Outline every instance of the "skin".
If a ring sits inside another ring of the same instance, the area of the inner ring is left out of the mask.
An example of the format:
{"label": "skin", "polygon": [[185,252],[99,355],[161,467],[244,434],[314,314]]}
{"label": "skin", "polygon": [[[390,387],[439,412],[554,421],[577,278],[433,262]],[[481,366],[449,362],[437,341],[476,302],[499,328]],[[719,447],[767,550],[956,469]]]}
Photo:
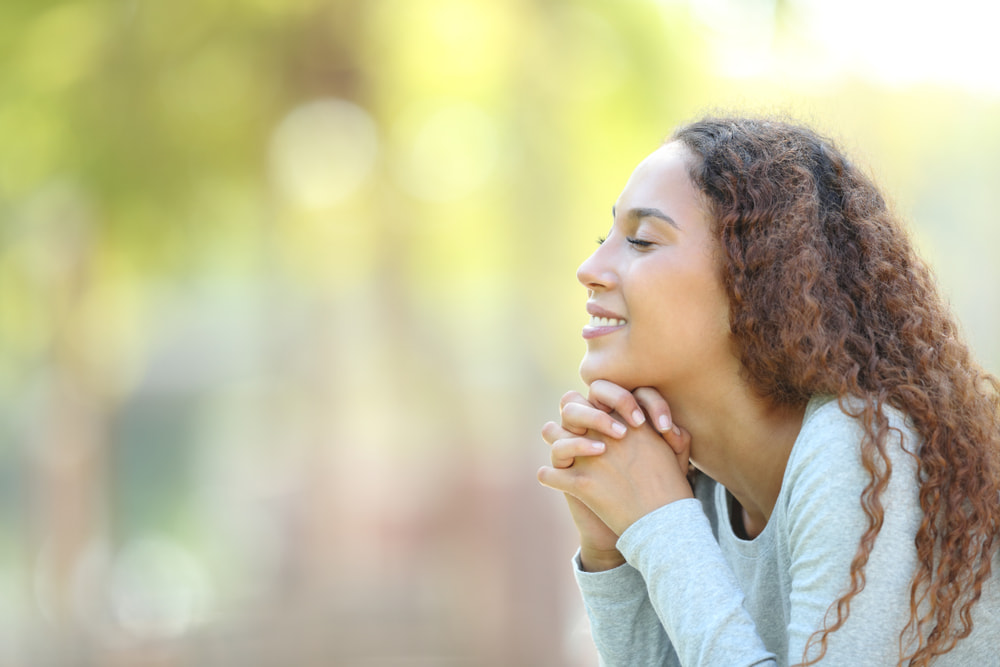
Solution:
{"label": "skin", "polygon": [[731,491],[742,508],[744,532],[752,538],[764,528],[776,502],[788,456],[802,423],[804,407],[779,407],[756,395],[744,382],[728,325],[728,301],[720,279],[718,244],[700,194],[688,176],[689,152],[680,144],[670,142],[651,154],[635,169],[615,205],[614,223],[606,239],[579,268],[577,278],[588,289],[590,312],[611,317],[611,325],[584,328],[587,348],[580,370],[589,395],[570,392],[561,399],[560,421],[545,424],[541,435],[551,446],[551,464],[538,470],[540,483],[565,493],[581,540],[581,561],[585,570],[597,571],[616,567],[625,561],[615,546],[618,537],[639,518],[665,505],[693,495],[685,475],[690,462]]}

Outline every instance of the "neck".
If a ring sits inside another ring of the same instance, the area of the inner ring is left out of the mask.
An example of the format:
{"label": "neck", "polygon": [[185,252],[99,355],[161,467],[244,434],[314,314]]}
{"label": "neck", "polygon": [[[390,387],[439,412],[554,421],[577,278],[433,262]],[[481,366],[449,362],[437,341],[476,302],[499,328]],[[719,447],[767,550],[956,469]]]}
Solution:
{"label": "neck", "polygon": [[719,393],[717,385],[702,396],[689,389],[679,394],[664,387],[661,392],[669,402],[674,420],[691,434],[691,460],[696,467],[729,490],[742,507],[744,527],[749,537],[755,537],[763,529],[770,517],[780,491],[784,472],[790,452],[801,427],[805,406],[776,405],[757,396],[742,382],[737,386],[730,385],[731,391]]}

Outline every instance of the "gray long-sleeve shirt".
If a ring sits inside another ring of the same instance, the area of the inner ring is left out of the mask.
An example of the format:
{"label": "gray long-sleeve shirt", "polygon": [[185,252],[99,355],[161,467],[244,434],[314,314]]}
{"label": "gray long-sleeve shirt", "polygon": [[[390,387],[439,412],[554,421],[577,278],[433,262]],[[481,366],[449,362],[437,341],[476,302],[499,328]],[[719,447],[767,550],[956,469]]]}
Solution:
{"label": "gray long-sleeve shirt", "polygon": [[[607,572],[588,573],[581,570],[578,556],[573,561],[602,664],[634,667],[651,665],[789,665],[801,662],[807,639],[822,626],[827,609],[847,588],[851,563],[867,523],[859,500],[869,478],[860,461],[861,424],[841,411],[834,397],[816,397],[807,406],[803,424],[788,461],[778,499],[765,529],[753,540],[742,540],[732,531],[727,489],[702,476],[695,490],[697,498],[671,503],[643,517],[622,534],[617,545],[628,563]],[[899,446],[916,452],[917,436],[900,413],[887,408],[890,423],[903,437],[890,438],[891,479],[881,498],[886,515],[866,568],[866,587],[851,600],[849,616],[843,627],[831,634],[823,665],[895,665],[899,659],[900,633],[909,619],[910,583],[917,564],[914,537],[922,517],[917,498],[916,461]],[[934,664],[944,666],[1000,667],[1000,583],[996,574],[988,581],[973,614],[974,632]],[[994,559],[993,572],[1000,573],[1000,557]]]}

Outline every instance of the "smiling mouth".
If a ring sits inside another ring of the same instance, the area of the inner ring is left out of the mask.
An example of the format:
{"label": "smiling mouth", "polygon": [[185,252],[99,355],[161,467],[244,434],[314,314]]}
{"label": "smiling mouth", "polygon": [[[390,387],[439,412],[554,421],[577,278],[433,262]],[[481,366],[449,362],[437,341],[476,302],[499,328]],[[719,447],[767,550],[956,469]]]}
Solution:
{"label": "smiling mouth", "polygon": [[592,327],[611,327],[624,326],[627,320],[614,318],[591,316],[589,324]]}

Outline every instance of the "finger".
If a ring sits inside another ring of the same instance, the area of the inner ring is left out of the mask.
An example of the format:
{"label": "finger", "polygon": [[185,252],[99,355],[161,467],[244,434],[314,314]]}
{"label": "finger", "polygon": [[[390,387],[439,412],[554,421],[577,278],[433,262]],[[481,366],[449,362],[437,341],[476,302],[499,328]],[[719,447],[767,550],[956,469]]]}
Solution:
{"label": "finger", "polygon": [[651,422],[661,433],[665,433],[670,430],[673,424],[671,412],[668,403],[656,389],[651,387],[641,387],[632,392],[639,405],[649,417]]}
{"label": "finger", "polygon": [[[563,395],[560,401],[560,413],[569,405],[575,404],[593,408],[594,406],[584,397],[579,393],[575,391],[570,391]],[[584,435],[587,430],[565,424],[562,426],[576,435]]]}
{"label": "finger", "polygon": [[690,451],[691,437],[690,433],[678,425],[674,424],[663,436],[665,440],[671,448],[676,454],[687,453]]}
{"label": "finger", "polygon": [[581,479],[585,479],[576,474],[573,469],[562,469],[549,466],[542,466],[537,473],[537,479],[543,485],[571,495],[579,499]]}
{"label": "finger", "polygon": [[578,437],[557,440],[553,445],[550,452],[552,466],[556,468],[568,468],[573,465],[577,457],[594,456],[602,454],[606,448],[603,442]]}
{"label": "finger", "polygon": [[539,482],[544,486],[559,490],[564,490],[560,484],[562,481],[563,476],[558,469],[548,466],[543,466],[538,469],[536,476]]}
{"label": "finger", "polygon": [[568,403],[575,402],[590,405],[589,401],[581,393],[574,391],[569,391],[563,395],[560,401],[560,410],[564,408]]}
{"label": "finger", "polygon": [[689,432],[675,424],[663,435],[665,440],[674,453],[681,468],[682,473],[686,475],[688,471],[690,454],[691,436]]}
{"label": "finger", "polygon": [[609,381],[603,380],[596,380],[590,386],[588,397],[589,402],[599,409],[617,412],[625,418],[631,426],[637,427],[645,422],[645,416],[637,401],[630,391]]}
{"label": "finger", "polygon": [[543,466],[537,470],[537,479],[544,486],[560,491],[571,496],[585,505],[603,521],[599,513],[594,511],[593,502],[597,500],[596,496],[600,493],[600,488],[591,475],[583,474],[576,468],[561,469],[550,466]]}
{"label": "finger", "polygon": [[562,428],[577,435],[585,435],[589,429],[616,439],[623,438],[627,431],[626,426],[607,413],[593,407],[589,403],[585,405],[575,402],[570,402],[564,406],[561,412],[561,424]]}
{"label": "finger", "polygon": [[541,433],[543,439],[547,444],[551,445],[561,438],[571,437],[575,435],[581,435],[584,433],[576,433],[566,430],[560,424],[550,421],[543,425]]}

